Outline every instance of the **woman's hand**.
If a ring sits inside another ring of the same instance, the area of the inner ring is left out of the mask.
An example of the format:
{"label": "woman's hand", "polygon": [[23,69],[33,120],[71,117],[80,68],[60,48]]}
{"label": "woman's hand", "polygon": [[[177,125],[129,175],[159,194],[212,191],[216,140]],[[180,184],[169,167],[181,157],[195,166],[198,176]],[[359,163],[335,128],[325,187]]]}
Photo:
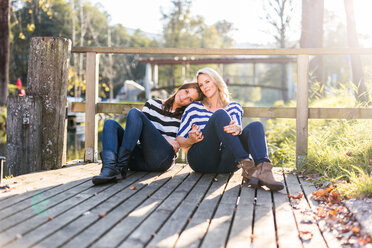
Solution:
{"label": "woman's hand", "polygon": [[189,142],[191,145],[199,142],[203,140],[204,137],[201,131],[200,132],[200,128],[197,125],[193,124],[192,129],[192,130],[188,132],[189,136],[188,138]]}
{"label": "woman's hand", "polygon": [[165,137],[168,142],[173,148],[174,152],[177,153],[179,151],[180,147],[179,143],[175,140],[170,139]]}
{"label": "woman's hand", "polygon": [[230,133],[235,136],[240,135],[242,131],[242,129],[240,125],[238,125],[236,121],[232,120],[229,124],[229,125],[224,127],[224,131],[227,133]]}

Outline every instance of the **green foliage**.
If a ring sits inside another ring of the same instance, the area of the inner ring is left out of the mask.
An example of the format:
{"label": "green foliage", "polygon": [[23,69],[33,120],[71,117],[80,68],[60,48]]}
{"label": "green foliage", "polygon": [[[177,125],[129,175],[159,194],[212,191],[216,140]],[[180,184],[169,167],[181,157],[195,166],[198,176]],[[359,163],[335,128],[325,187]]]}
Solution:
{"label": "green foliage", "polygon": [[[320,184],[337,180],[345,180],[347,183],[340,190],[345,196],[366,195],[371,194],[372,148],[372,120],[337,120],[309,119],[308,153],[307,157],[297,169],[301,173],[316,179],[316,183]],[[268,120],[268,125],[267,129],[270,157],[276,165],[287,167],[295,167],[295,120],[276,119]],[[348,92],[334,89],[340,95],[336,96],[329,96],[322,98],[317,98],[311,102],[311,106],[322,107],[354,107],[350,105],[356,104],[355,98]]]}

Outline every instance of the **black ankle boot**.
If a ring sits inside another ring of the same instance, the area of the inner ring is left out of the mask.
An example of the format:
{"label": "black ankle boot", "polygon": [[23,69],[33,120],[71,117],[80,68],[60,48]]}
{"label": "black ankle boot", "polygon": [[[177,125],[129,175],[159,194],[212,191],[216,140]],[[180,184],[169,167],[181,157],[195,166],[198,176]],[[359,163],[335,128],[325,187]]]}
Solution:
{"label": "black ankle boot", "polygon": [[118,169],[116,160],[117,158],[116,154],[114,152],[106,150],[107,151],[102,151],[100,154],[102,161],[102,167],[101,172],[98,176],[94,176],[92,179],[93,184],[98,185],[116,181],[118,179],[122,179],[121,174]]}
{"label": "black ankle boot", "polygon": [[122,147],[119,148],[118,156],[118,160],[117,167],[119,170],[123,178],[126,176],[129,166],[130,159],[132,152],[132,151],[125,149]]}

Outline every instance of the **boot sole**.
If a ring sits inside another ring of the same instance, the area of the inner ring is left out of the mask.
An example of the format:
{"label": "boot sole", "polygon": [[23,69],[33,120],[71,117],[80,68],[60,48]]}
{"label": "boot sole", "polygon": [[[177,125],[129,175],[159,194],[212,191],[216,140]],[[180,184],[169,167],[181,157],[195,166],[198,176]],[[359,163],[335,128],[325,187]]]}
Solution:
{"label": "boot sole", "polygon": [[252,188],[256,188],[256,189],[260,188],[260,181],[259,179],[255,177],[251,177],[249,181],[248,182],[248,186],[249,184]]}
{"label": "boot sole", "polygon": [[275,184],[265,183],[264,181],[260,180],[259,181],[260,186],[264,186],[268,187],[271,191],[278,191],[283,189],[284,187],[284,185],[280,184]]}
{"label": "boot sole", "polygon": [[118,175],[119,176],[107,177],[102,177],[96,176],[92,178],[92,181],[94,185],[100,185],[108,183],[117,182],[117,180],[121,179],[122,177]]}

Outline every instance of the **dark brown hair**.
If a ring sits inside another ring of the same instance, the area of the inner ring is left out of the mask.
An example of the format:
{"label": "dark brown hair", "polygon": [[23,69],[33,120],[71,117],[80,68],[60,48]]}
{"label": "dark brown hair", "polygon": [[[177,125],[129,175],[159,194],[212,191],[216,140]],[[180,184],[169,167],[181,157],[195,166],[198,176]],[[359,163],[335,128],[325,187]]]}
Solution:
{"label": "dark brown hair", "polygon": [[175,93],[172,94],[169,98],[165,100],[162,107],[163,113],[164,115],[174,117],[179,119],[181,118],[184,111],[187,106],[185,106],[178,108],[173,112],[171,112],[172,107],[175,99],[175,97],[180,90],[185,89],[192,88],[196,89],[198,94],[198,99],[197,97],[196,101],[200,101],[202,100],[204,96],[197,82],[187,82],[180,86]]}

